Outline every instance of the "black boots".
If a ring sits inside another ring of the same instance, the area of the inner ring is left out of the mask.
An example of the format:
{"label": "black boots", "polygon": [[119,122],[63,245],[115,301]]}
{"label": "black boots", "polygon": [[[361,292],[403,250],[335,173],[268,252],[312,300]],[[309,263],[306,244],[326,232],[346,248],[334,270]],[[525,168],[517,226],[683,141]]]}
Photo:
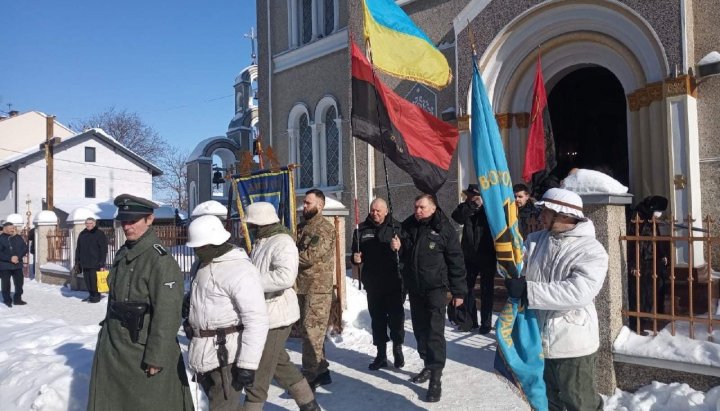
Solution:
{"label": "black boots", "polygon": [[484,335],[488,334],[491,332],[492,328],[490,325],[481,325],[479,329],[479,334]]}
{"label": "black boots", "polygon": [[431,371],[429,387],[426,396],[426,402],[436,402],[440,401],[442,391],[441,386],[441,382],[442,370],[435,370]]}
{"label": "black boots", "polygon": [[18,305],[24,305],[28,304],[26,302],[22,300],[20,296],[15,296],[13,300],[13,304]]}
{"label": "black boots", "polygon": [[386,354],[386,344],[382,344],[377,346],[377,354],[373,362],[367,367],[371,370],[379,370],[380,368],[387,367],[388,365]]}
{"label": "black boots", "polygon": [[401,344],[395,344],[393,345],[393,349],[394,367],[397,368],[402,368],[405,364],[404,357]]}
{"label": "black boots", "polygon": [[320,374],[314,379],[310,382],[309,383],[310,386],[313,391],[318,387],[323,385],[327,385],[333,382],[330,375],[329,370],[328,370],[321,374]]}
{"label": "black boots", "polygon": [[316,401],[314,399],[310,402],[299,406],[299,411],[321,411],[321,409]]}
{"label": "black boots", "polygon": [[12,306],[12,300],[8,298],[9,299],[4,299],[3,302],[6,306],[11,308]]}
{"label": "black boots", "polygon": [[431,370],[427,369],[428,368],[423,368],[420,372],[411,378],[411,382],[416,383],[423,383],[429,380],[431,376]]}

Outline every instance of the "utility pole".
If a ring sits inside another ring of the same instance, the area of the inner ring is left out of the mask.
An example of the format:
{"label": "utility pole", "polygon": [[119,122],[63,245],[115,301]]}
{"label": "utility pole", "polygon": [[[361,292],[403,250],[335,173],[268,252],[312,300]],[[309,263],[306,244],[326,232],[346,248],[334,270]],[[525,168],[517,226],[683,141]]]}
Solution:
{"label": "utility pole", "polygon": [[54,164],[53,159],[53,140],[55,116],[46,116],[46,138],[45,149],[46,171],[46,195],[47,209],[54,212],[53,194],[54,190],[53,177]]}

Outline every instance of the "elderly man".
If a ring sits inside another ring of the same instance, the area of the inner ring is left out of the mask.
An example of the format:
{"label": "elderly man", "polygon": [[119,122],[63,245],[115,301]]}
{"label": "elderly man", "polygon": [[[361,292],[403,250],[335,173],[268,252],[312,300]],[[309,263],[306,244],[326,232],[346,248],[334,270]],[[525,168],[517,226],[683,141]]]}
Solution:
{"label": "elderly man", "polygon": [[299,255],[290,232],[281,224],[273,204],[266,202],[257,202],[248,206],[246,210],[245,221],[255,240],[251,254],[252,261],[259,271],[260,280],[263,290],[269,318],[269,330],[256,375],[254,386],[245,388],[247,396],[244,405],[244,411],[262,410],[267,397],[270,384],[273,379],[292,396],[301,411],[313,411],[320,410],[308,382],[291,361],[285,347],[286,342],[290,334],[292,325],[300,318],[298,299],[293,287],[298,273]]}
{"label": "elderly man", "polygon": [[99,334],[93,362],[88,401],[88,410],[192,410],[193,406],[184,365],[176,336],[180,324],[183,293],[183,276],[175,259],[163,248],[151,227],[154,220],[153,210],[159,206],[149,200],[123,193],[115,198],[114,204],[119,208],[116,220],[120,221],[127,241],[117,253],[109,277],[108,310]]}
{"label": "elderly man", "polygon": [[298,227],[297,247],[299,251],[299,269],[296,285],[300,310],[300,330],[302,338],[302,371],[313,389],[332,382],[324,352],[324,343],[332,302],[335,232],[333,225],[323,217],[322,211],[325,205],[325,197],[323,192],[317,189],[307,191],[303,203],[303,222]]}
{"label": "elderly man", "polygon": [[545,365],[544,374],[550,410],[602,410],[602,400],[595,389],[595,354],[599,346],[598,320],[594,299],[601,289],[608,269],[608,254],[596,239],[593,223],[584,216],[582,199],[575,193],[561,188],[550,188],[536,204],[542,208],[540,218],[547,230],[531,233],[525,241],[525,277],[505,280],[509,296],[526,300],[529,308],[536,311],[541,333]]}
{"label": "elderly man", "polygon": [[101,299],[101,295],[98,291],[97,282],[97,271],[105,266],[105,262],[108,248],[106,235],[96,225],[96,220],[88,217],[85,221],[85,228],[78,236],[75,258],[75,266],[77,270],[81,271],[89,294],[87,298],[83,300],[92,303],[98,303]]}
{"label": "elderly man", "polygon": [[[392,340],[394,364],[396,368],[404,367],[404,356],[401,348],[404,341],[404,306],[405,294],[402,289],[397,253],[390,249],[390,242],[396,233],[401,233],[401,224],[389,215],[387,203],[382,198],[377,198],[371,202],[369,215],[353,234],[353,264],[358,265],[362,264],[361,279],[366,291],[373,338],[373,343],[377,348],[377,355],[368,369],[375,370],[388,366],[386,350],[388,341]],[[388,327],[390,331],[390,338],[388,338]]]}
{"label": "elderly man", "polygon": [[438,207],[434,195],[422,194],[415,198],[415,213],[407,218],[402,224],[402,240],[396,236],[391,242],[391,249],[395,251],[400,250],[404,264],[403,271],[404,284],[409,293],[412,323],[420,356],[424,361],[424,368],[412,378],[412,382],[421,383],[430,380],[426,398],[427,402],[438,402],[441,397],[441,378],[446,359],[446,343],[444,335],[446,305],[451,301],[454,307],[460,307],[467,294],[466,274],[463,259],[463,253],[456,233],[450,221]]}
{"label": "elderly man", "polygon": [[188,353],[189,366],[197,373],[197,380],[208,397],[211,410],[235,410],[239,409],[242,389],[250,389],[253,385],[266,338],[268,329],[268,318],[258,271],[245,252],[229,243],[230,233],[226,231],[218,217],[205,215],[193,220],[188,229],[188,247],[192,247],[201,264],[193,280],[190,302],[189,323],[193,330]]}
{"label": "elderly man", "polygon": [[[28,251],[27,245],[21,236],[17,235],[17,230],[14,224],[10,222],[5,222],[2,227],[2,234],[0,234],[0,269],[1,287],[4,304],[9,307],[13,305],[25,305],[26,303],[21,297],[23,293],[23,285],[24,279],[22,270],[23,266],[22,260]],[[14,287],[14,294],[11,300],[10,283],[11,277]]]}

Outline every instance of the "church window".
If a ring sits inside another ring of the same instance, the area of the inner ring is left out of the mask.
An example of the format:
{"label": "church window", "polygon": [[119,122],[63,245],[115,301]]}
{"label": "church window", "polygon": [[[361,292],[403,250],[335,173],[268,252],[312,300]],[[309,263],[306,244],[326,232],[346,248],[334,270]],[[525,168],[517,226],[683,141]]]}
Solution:
{"label": "church window", "polygon": [[331,106],[327,111],[325,117],[326,151],[326,182],[327,186],[337,186],[340,182],[339,162],[340,156],[340,142],[339,131],[336,123],[337,113],[335,107]]}
{"label": "church window", "polygon": [[313,174],[313,145],[312,130],[309,124],[307,114],[301,114],[299,121],[299,154],[300,166],[299,170],[300,176],[300,188],[306,188],[313,187],[314,183]]}

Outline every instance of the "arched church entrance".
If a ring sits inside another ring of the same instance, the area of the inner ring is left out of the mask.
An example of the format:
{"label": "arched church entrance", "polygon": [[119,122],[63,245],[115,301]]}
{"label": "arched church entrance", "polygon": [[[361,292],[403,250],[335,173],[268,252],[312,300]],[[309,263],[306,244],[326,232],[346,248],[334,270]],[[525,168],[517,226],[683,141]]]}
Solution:
{"label": "arched church entrance", "polygon": [[604,67],[593,66],[580,68],[570,72],[559,79],[548,93],[548,104],[556,146],[556,153],[558,164],[557,174],[562,179],[572,167],[589,168],[604,172],[627,186],[629,182],[628,151],[627,110],[626,98],[621,83],[613,73]]}

